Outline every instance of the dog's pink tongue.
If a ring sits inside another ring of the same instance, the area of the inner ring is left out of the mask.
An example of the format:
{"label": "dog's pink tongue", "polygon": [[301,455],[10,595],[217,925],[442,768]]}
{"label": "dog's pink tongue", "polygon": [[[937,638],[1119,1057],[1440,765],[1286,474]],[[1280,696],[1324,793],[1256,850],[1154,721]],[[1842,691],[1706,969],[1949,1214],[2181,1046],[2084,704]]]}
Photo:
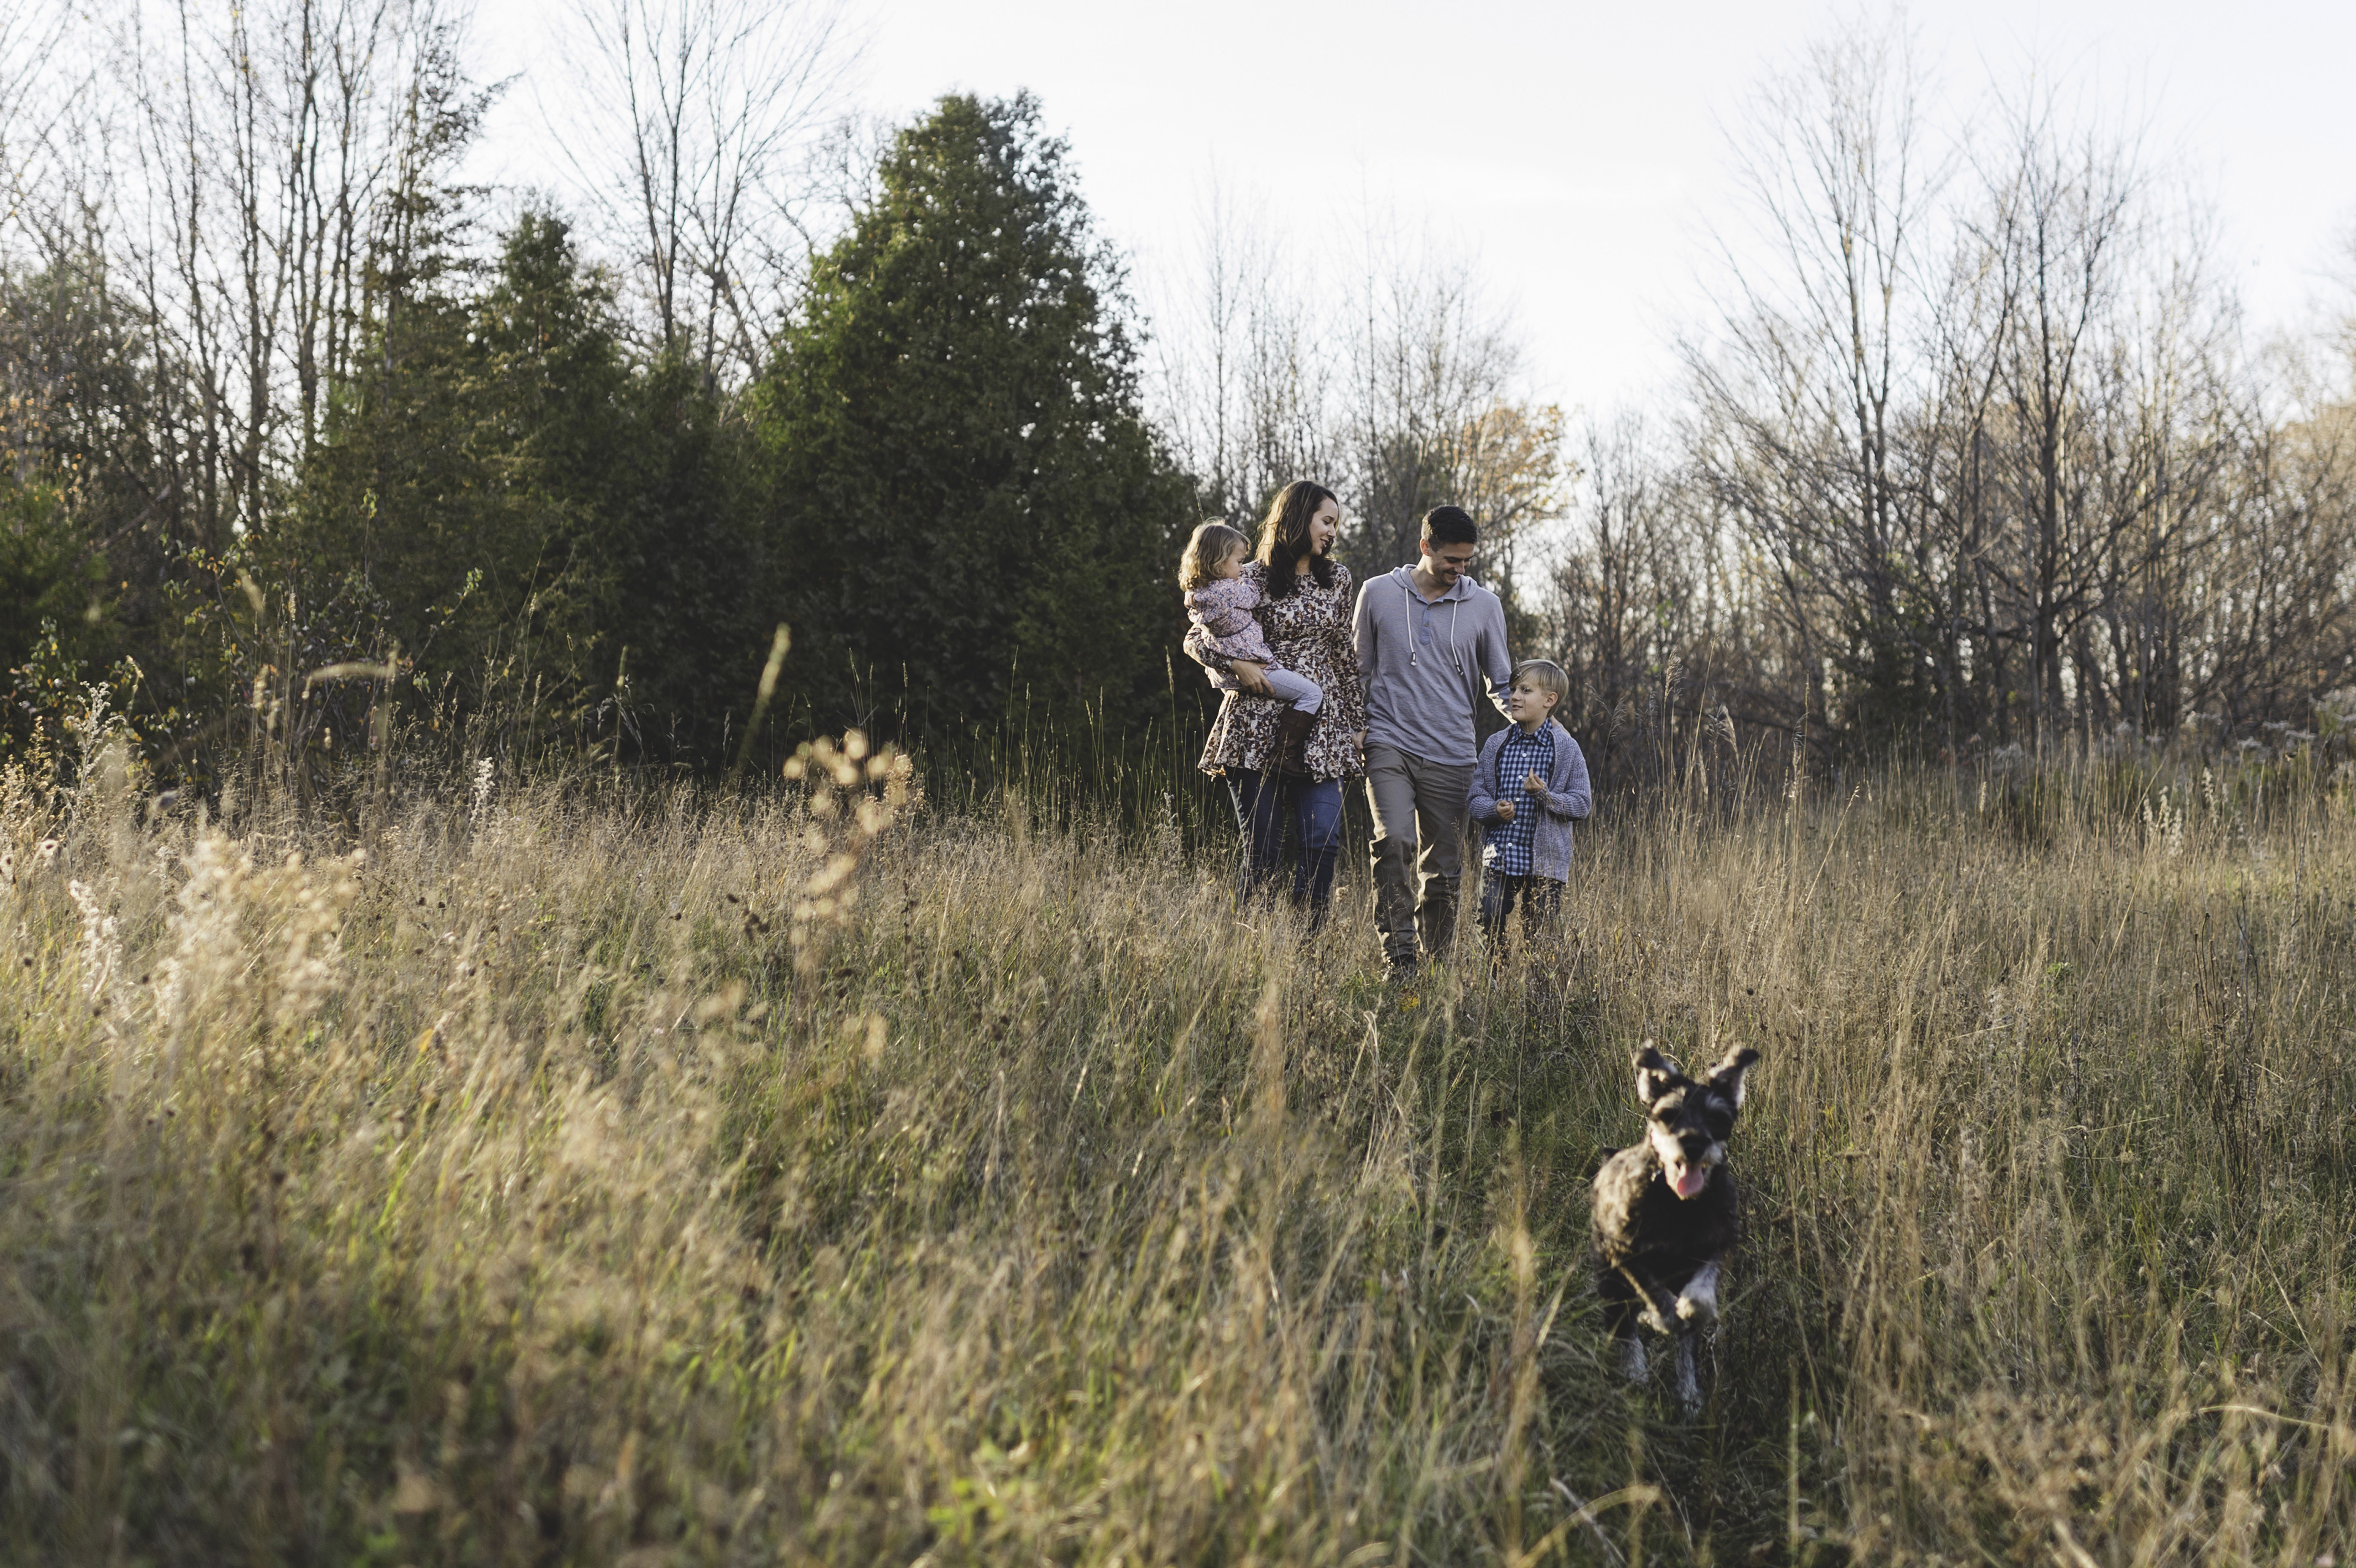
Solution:
{"label": "dog's pink tongue", "polygon": [[1698,1166],[1686,1166],[1674,1178],[1674,1189],[1680,1199],[1688,1199],[1696,1196],[1703,1189],[1708,1178],[1707,1167]]}

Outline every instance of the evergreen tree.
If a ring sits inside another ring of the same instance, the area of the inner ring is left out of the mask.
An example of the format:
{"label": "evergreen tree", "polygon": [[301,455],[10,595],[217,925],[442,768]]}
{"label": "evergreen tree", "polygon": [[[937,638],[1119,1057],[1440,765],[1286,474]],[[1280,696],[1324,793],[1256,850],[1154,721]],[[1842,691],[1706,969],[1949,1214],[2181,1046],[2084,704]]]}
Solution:
{"label": "evergreen tree", "polygon": [[[157,520],[163,482],[152,400],[155,357],[108,279],[102,257],[78,250],[31,274],[0,273],[0,755],[27,739],[37,723],[55,738],[67,716],[83,706],[91,682],[107,681],[118,713],[133,703],[132,682],[112,680],[108,670],[163,669],[155,656],[161,587],[174,563],[175,546]],[[160,736],[181,715],[141,689],[134,715],[145,736]]]}
{"label": "evergreen tree", "polygon": [[775,628],[789,615],[761,571],[761,507],[748,435],[701,369],[675,351],[633,375],[624,390],[624,424],[615,433],[605,469],[605,547],[612,585],[606,647],[613,656],[617,705],[630,725],[627,750],[709,770],[725,764],[747,718]]}
{"label": "evergreen tree", "polygon": [[287,572],[340,606],[352,651],[373,656],[401,647],[429,693],[468,714],[533,714],[569,739],[615,738],[626,752],[714,765],[731,724],[742,724],[776,612],[760,605],[741,462],[701,377],[669,361],[634,371],[621,349],[607,288],[581,264],[564,223],[528,213],[506,237],[496,270],[477,292],[412,288],[386,308],[370,357],[384,371],[361,381],[307,472],[296,521],[273,542]]}
{"label": "evergreen tree", "polygon": [[71,511],[65,488],[44,477],[20,478],[14,464],[0,459],[0,760],[8,757],[43,728],[56,740],[64,719],[81,706],[83,683],[120,640],[108,604],[107,561],[94,552]]}
{"label": "evergreen tree", "polygon": [[503,682],[539,676],[542,692],[576,703],[593,686],[592,652],[607,582],[593,494],[625,371],[595,285],[579,273],[562,223],[528,215],[508,238],[495,274],[477,298],[450,265],[420,266],[386,281],[368,338],[367,372],[339,393],[291,514],[263,550],[295,592],[303,624],[367,657],[401,650],[436,696],[448,693],[471,710],[502,695]]}
{"label": "evergreen tree", "polygon": [[776,362],[756,393],[759,419],[775,456],[781,597],[794,606],[796,684],[832,717],[869,718],[875,705],[901,701],[916,725],[981,720],[1000,711],[1019,684],[1035,699],[1130,699],[1158,688],[1178,628],[1172,572],[1191,493],[1139,414],[1134,335],[1117,261],[1095,241],[1061,141],[1042,134],[1037,102],[1026,94],[1006,102],[952,95],[897,136],[850,232],[819,261],[805,307],[782,334]]}

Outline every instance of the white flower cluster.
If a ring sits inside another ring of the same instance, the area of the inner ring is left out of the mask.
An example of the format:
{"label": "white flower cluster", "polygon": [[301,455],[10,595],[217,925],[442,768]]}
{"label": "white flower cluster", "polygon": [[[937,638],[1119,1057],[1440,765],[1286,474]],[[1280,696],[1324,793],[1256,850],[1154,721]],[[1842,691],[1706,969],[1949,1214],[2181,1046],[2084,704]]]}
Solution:
{"label": "white flower cluster", "polygon": [[85,993],[94,1000],[102,996],[120,963],[122,950],[117,918],[106,911],[92,887],[78,879],[70,881],[67,888],[81,915],[83,929],[83,982]]}
{"label": "white flower cluster", "polygon": [[475,771],[469,824],[479,830],[491,805],[496,791],[496,765],[491,758],[486,757],[479,759]]}

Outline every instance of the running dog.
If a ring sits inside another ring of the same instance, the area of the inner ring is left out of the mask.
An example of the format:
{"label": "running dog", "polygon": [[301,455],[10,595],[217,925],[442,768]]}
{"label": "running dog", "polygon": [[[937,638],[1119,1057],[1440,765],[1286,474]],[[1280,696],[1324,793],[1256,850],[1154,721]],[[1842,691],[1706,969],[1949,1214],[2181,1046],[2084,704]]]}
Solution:
{"label": "running dog", "polygon": [[1702,1402],[1693,1359],[1697,1329],[1718,1319],[1717,1295],[1722,1260],[1738,1238],[1738,1187],[1725,1162],[1726,1144],[1744,1096],[1744,1079],[1760,1054],[1747,1046],[1732,1052],[1697,1081],[1648,1043],[1633,1058],[1637,1092],[1646,1110],[1649,1134],[1642,1144],[1607,1154],[1592,1182],[1593,1232],[1606,1326],[1619,1342],[1622,1369],[1633,1382],[1644,1380],[1648,1364],[1639,1326],[1674,1337],[1678,1397],[1688,1416],[1697,1412]]}

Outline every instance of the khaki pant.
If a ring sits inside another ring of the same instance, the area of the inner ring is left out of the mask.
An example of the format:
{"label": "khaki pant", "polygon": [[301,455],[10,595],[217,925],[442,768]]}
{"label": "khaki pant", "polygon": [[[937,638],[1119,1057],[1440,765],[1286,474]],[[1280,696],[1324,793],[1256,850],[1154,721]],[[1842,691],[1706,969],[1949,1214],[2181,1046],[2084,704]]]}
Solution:
{"label": "khaki pant", "polygon": [[1434,764],[1386,745],[1370,744],[1365,747],[1367,793],[1374,822],[1372,865],[1376,892],[1376,923],[1387,959],[1396,965],[1415,961],[1419,931],[1424,953],[1443,956],[1451,942],[1462,867],[1469,789],[1475,772],[1474,764]]}

